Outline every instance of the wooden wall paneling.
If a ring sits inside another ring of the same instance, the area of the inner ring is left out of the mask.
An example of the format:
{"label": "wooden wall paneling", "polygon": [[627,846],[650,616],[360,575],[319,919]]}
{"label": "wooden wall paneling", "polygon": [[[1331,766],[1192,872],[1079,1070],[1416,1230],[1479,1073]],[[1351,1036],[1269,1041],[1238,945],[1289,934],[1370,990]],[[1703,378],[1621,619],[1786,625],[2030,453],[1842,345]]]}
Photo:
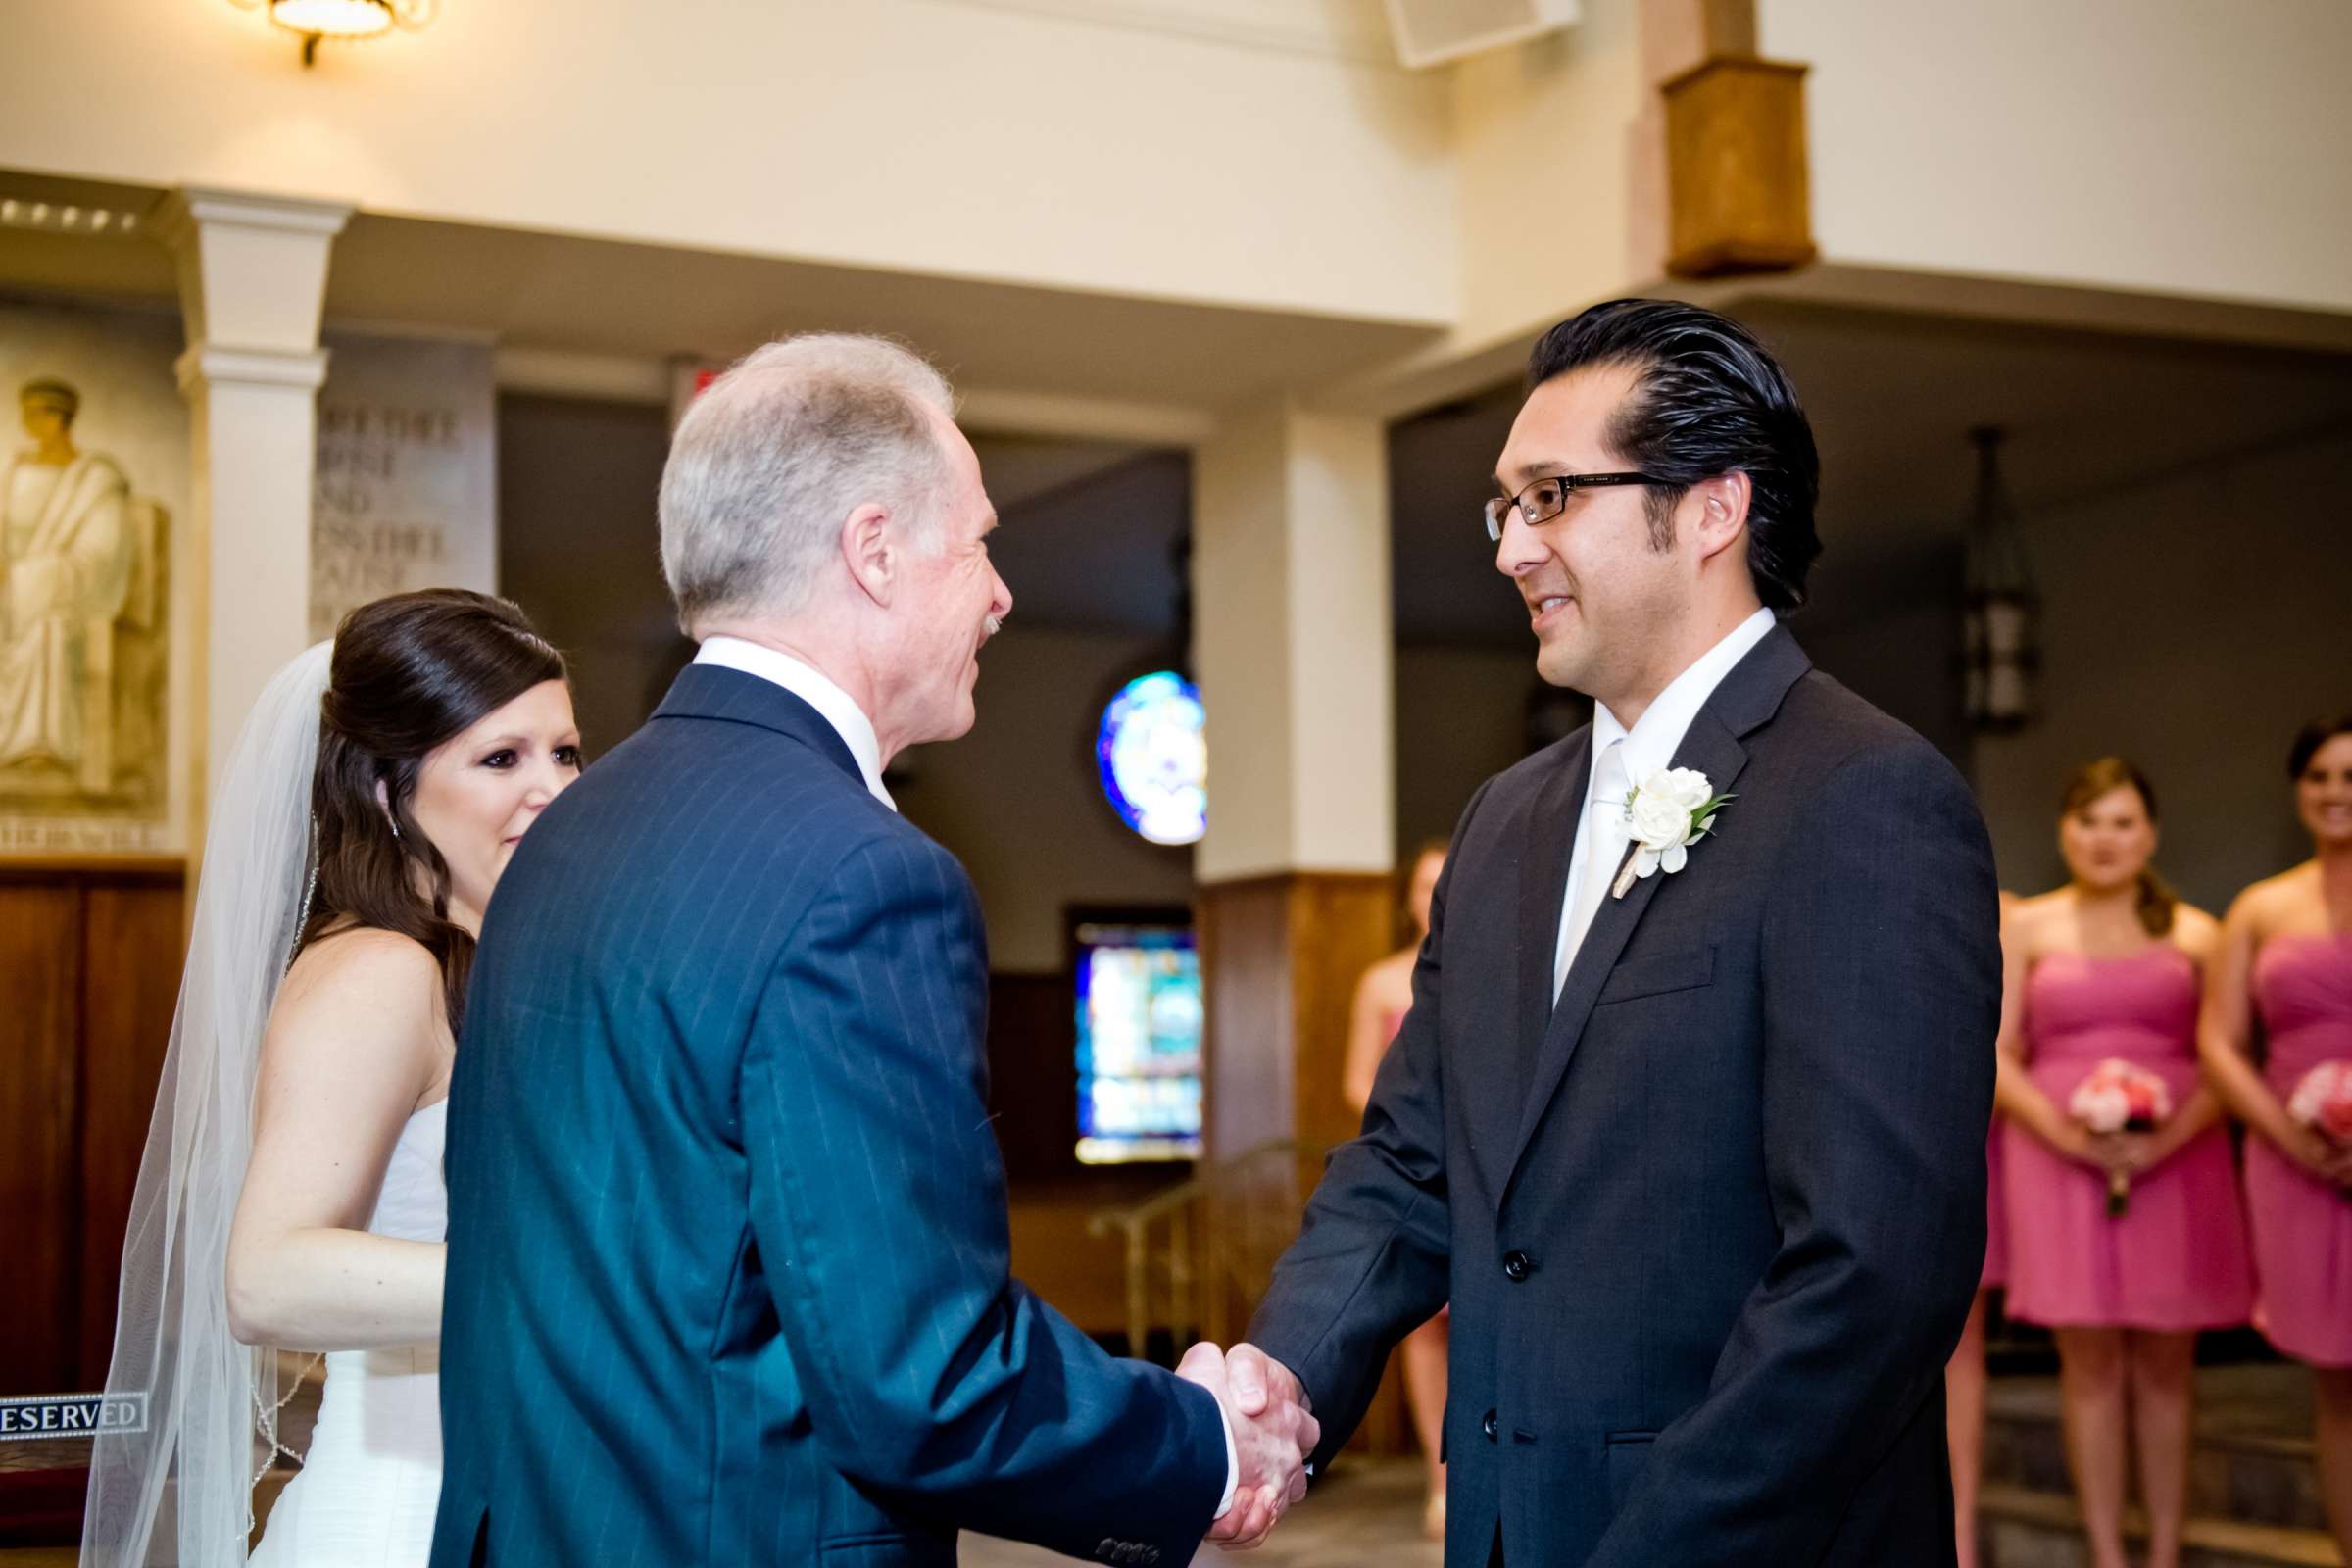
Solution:
{"label": "wooden wall paneling", "polygon": [[[1393,877],[1303,873],[1291,879],[1291,979],[1294,1100],[1292,1113],[1296,1136],[1309,1147],[1330,1146],[1357,1135],[1359,1114],[1346,1102],[1342,1083],[1354,989],[1364,969],[1393,949],[1396,892]],[[1348,1446],[1354,1451],[1380,1455],[1409,1453],[1416,1447],[1402,1387],[1400,1358],[1392,1354],[1381,1385]],[[1302,1201],[1321,1173],[1321,1160],[1313,1157],[1302,1172],[1298,1190]]]}
{"label": "wooden wall paneling", "polygon": [[0,1255],[8,1259],[10,1308],[0,1314],[0,1394],[73,1392],[78,1370],[79,1228],[77,1042],[81,989],[82,892],[69,880],[58,878],[0,882]]}
{"label": "wooden wall paneling", "polygon": [[1228,1157],[1265,1141],[1287,1137],[1324,1146],[1353,1136],[1358,1122],[1341,1093],[1348,1025],[1354,988],[1364,969],[1391,951],[1395,916],[1394,879],[1378,874],[1301,872],[1210,885],[1200,892],[1200,935],[1207,1007],[1206,1146],[1209,1158]]}
{"label": "wooden wall paneling", "polygon": [[86,894],[82,1003],[79,1311],[79,1388],[101,1388],[111,1358],[122,1245],[180,984],[184,900],[178,872],[93,883]]}
{"label": "wooden wall paneling", "polygon": [[[1113,1206],[1119,1199],[1095,1196],[1063,1187],[1039,1194],[1013,1193],[1008,1215],[1013,1274],[1087,1334],[1105,1337],[1124,1335],[1126,1302],[1123,1242],[1116,1230],[1105,1236],[1089,1235],[1088,1222],[1099,1208]],[[1132,1348],[1128,1353],[1142,1355],[1144,1348]]]}
{"label": "wooden wall paneling", "polygon": [[1265,1141],[1293,1136],[1291,1019],[1293,1015],[1289,878],[1268,876],[1203,886],[1199,893],[1199,938],[1205,1004],[1203,1149],[1208,1160],[1232,1157]]}
{"label": "wooden wall paneling", "polygon": [[[1312,1147],[1352,1137],[1359,1123],[1342,1094],[1341,1081],[1353,990],[1363,970],[1393,948],[1396,892],[1393,879],[1384,875],[1298,872],[1204,886],[1198,897],[1208,1025],[1204,1118],[1208,1158],[1230,1157],[1270,1139],[1295,1138]],[[1349,1447],[1381,1454],[1411,1452],[1414,1445],[1394,1363]],[[1308,1160],[1297,1188],[1301,1200],[1320,1172],[1320,1160]],[[1238,1322],[1253,1302],[1228,1302]]]}
{"label": "wooden wall paneling", "polygon": [[1356,1136],[1361,1118],[1345,1101],[1342,1082],[1354,992],[1364,970],[1393,950],[1396,909],[1395,879],[1386,875],[1318,873],[1295,876],[1290,887],[1294,1086],[1293,1124],[1295,1136],[1307,1145],[1328,1146]]}

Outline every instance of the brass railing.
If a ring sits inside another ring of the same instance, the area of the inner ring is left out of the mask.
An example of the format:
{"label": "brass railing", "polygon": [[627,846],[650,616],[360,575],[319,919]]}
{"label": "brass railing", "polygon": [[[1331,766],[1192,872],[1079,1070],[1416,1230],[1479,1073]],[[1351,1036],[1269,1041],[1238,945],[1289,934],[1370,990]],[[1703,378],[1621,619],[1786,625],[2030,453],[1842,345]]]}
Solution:
{"label": "brass railing", "polygon": [[1099,1238],[1118,1233],[1123,1243],[1126,1333],[1130,1354],[1143,1356],[1151,1330],[1165,1327],[1179,1351],[1191,1334],[1228,1345],[1233,1325],[1262,1297],[1276,1259],[1298,1232],[1303,1200],[1311,1182],[1310,1162],[1319,1162],[1323,1152],[1291,1139],[1265,1142],[1234,1156],[1199,1166],[1192,1177],[1133,1204],[1097,1210],[1088,1220],[1088,1233]]}

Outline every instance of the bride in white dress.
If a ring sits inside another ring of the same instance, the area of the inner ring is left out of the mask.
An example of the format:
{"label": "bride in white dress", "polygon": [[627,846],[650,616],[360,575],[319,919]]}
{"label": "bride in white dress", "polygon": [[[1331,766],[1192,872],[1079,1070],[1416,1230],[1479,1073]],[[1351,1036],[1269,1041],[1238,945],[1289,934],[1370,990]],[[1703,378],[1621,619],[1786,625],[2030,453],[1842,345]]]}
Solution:
{"label": "bride in white dress", "polygon": [[247,1562],[253,1483],[278,1453],[278,1351],[323,1356],[325,1387],[302,1470],[278,1496],[251,1561],[274,1568],[422,1568],[441,1484],[437,1372],[446,1213],[440,1155],[455,1034],[481,911],[515,844],[580,764],[563,660],[510,604],[481,595],[438,589],[367,605],[272,681],[241,735],[209,833],[182,996],[128,1229],[110,1396],[145,1396],[145,1428],[97,1440],[84,1529],[83,1563],[219,1565]]}

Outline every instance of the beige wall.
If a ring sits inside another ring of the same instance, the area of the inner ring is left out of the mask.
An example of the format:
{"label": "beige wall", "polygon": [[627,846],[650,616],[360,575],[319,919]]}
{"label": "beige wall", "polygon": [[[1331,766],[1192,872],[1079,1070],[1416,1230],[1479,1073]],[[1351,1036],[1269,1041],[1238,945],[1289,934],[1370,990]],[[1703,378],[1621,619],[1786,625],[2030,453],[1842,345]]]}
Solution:
{"label": "beige wall", "polygon": [[2302,722],[2352,709],[2352,556],[2335,491],[2352,457],[2352,431],[2331,439],[2198,470],[2025,518],[2034,565],[2048,603],[2043,635],[2045,720],[2020,735],[1976,743],[1976,779],[2006,887],[2038,892],[2063,876],[2054,844],[2057,796],[2069,768],[2105,753],[2126,754],[2148,770],[2164,808],[2162,867],[2190,900],[2218,910],[2243,886],[2310,853],[2293,819],[2284,754]]}
{"label": "beige wall", "polygon": [[[1424,74],[1384,62],[1375,0],[807,0],[449,4],[422,33],[323,50],[317,70],[300,69],[291,38],[224,0],[14,4],[0,67],[0,162],[27,170],[160,185],[193,180],[352,201],[371,211],[859,266],[1452,327],[1392,377],[1505,345],[1591,300],[1656,281],[1633,142],[1650,101],[1634,0],[1588,0],[1578,27]],[[2352,109],[2332,71],[2352,50],[2352,10],[2336,0],[2272,0],[2254,11],[2184,0],[2113,8],[2009,0],[1958,8],[1839,0],[1758,0],[1765,50],[1807,63],[1816,230],[1828,261],[2352,309],[2352,208],[2337,191],[2352,157]]]}
{"label": "beige wall", "polygon": [[1063,910],[1070,904],[1189,905],[1192,897],[1192,850],[1152,845],[1124,827],[1101,792],[1092,747],[1097,719],[1118,681],[1140,673],[1157,646],[1149,639],[1023,627],[1016,619],[987,647],[977,696],[979,722],[960,741],[912,750],[903,760],[908,782],[892,786],[904,814],[956,854],[974,879],[987,922],[993,972],[1058,973],[1065,965]]}
{"label": "beige wall", "polygon": [[1197,868],[1205,883],[1291,870],[1386,871],[1393,856],[1394,805],[1391,776],[1389,504],[1385,427],[1370,417],[1319,414],[1277,403],[1237,416],[1196,453],[1194,506],[1195,662],[1205,712],[1212,797]]}
{"label": "beige wall", "polygon": [[1637,0],[1586,0],[1584,22],[1572,32],[1471,58],[1459,67],[1453,82],[1453,125],[1465,228],[1461,237],[1462,308],[1455,336],[1458,350],[1476,350],[1498,338],[1525,333],[1641,281],[1631,255],[1634,124],[1649,98],[1641,56]]}
{"label": "beige wall", "polygon": [[11,0],[0,65],[0,162],[43,172],[162,185],[190,180],[349,200],[374,211],[977,277],[1434,322],[1454,313],[1456,221],[1445,78],[1310,50],[1219,40],[1208,0],[1170,0],[1153,10],[1206,12],[1207,36],[1097,24],[954,0],[459,0],[423,32],[321,50],[316,70],[301,70],[293,38],[222,0],[86,0],[74,6]]}
{"label": "beige wall", "polygon": [[2046,0],[1983,0],[1964,6],[1863,0],[1758,0],[1764,52],[1806,63],[1814,219],[1820,249],[1829,260],[2174,293],[2247,298],[2339,310],[2352,308],[2351,98],[2340,77],[2352,51],[2352,8],[2337,0],[2265,0],[2250,6],[2200,0],[2138,0],[2128,6]]}

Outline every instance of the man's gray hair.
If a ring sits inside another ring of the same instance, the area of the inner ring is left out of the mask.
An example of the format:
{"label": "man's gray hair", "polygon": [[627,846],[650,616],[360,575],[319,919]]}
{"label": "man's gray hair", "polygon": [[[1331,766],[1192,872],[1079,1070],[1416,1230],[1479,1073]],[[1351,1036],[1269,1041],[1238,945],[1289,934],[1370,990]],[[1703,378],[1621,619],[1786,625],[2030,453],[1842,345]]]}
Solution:
{"label": "man's gray hair", "polygon": [[676,430],[661,483],[659,511],[662,567],[684,630],[692,637],[715,618],[790,614],[806,606],[851,511],[869,502],[887,506],[910,547],[929,552],[940,545],[940,496],[949,481],[948,461],[930,416],[954,416],[954,395],[944,375],[913,352],[880,337],[808,333],[769,343],[744,358],[696,397]]}

